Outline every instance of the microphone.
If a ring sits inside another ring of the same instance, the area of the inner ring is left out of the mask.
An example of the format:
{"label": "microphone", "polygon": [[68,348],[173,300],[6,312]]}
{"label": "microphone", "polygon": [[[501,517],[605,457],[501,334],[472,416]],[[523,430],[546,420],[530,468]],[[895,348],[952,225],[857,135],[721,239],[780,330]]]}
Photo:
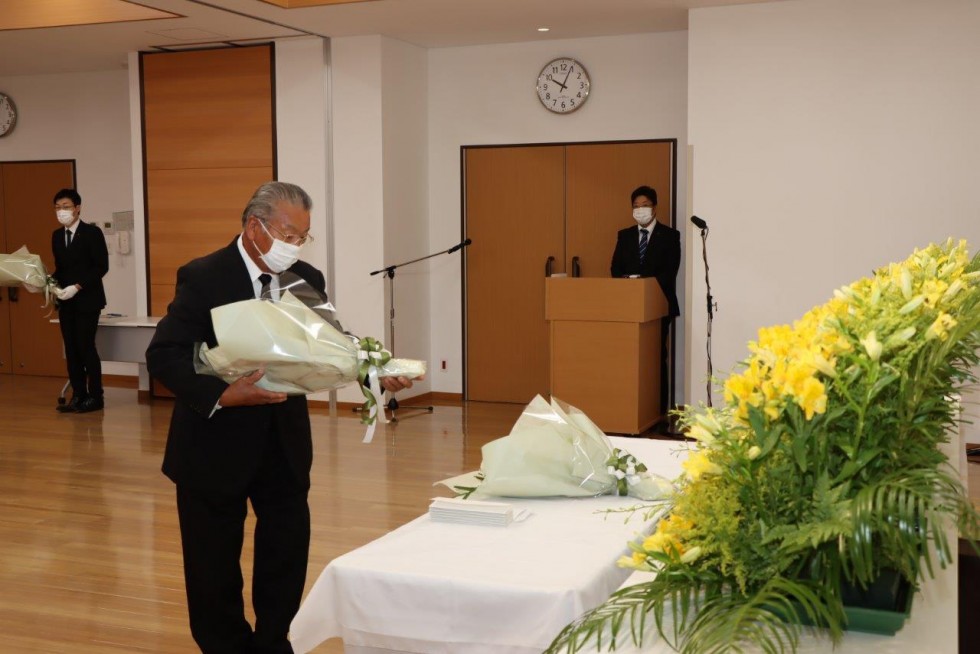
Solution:
{"label": "microphone", "polygon": [[702,230],[707,229],[707,223],[702,219],[695,215],[691,215],[691,222],[697,227]]}
{"label": "microphone", "polygon": [[471,239],[467,238],[462,242],[454,246],[447,251],[447,253],[452,253],[459,250],[464,247],[468,246],[472,243]]}

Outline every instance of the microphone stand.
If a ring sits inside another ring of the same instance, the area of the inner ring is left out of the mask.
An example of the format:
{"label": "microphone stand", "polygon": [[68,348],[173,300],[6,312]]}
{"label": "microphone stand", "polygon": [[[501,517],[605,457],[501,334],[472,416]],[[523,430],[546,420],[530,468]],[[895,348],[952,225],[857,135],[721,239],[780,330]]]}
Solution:
{"label": "microphone stand", "polygon": [[709,275],[709,269],[706,243],[709,230],[706,223],[702,220],[698,223],[692,218],[692,222],[699,227],[702,241],[702,253],[705,270],[705,274],[707,309],[707,334],[706,341],[707,363],[707,377],[706,386],[708,407],[712,407],[712,392],[713,372],[711,348],[713,314],[716,306],[711,295],[711,289]]}
{"label": "microphone stand", "polygon": [[[389,322],[389,335],[388,350],[394,354],[395,334],[394,282],[395,270],[401,267],[415,263],[444,254],[451,254],[470,244],[472,239],[466,240],[450,248],[408,261],[387,266],[371,272],[371,276],[383,273],[388,281],[388,294],[389,304],[388,308]],[[395,411],[402,408],[407,409],[413,409],[429,413],[435,411],[433,406],[423,406],[401,405],[392,394],[385,406],[391,413],[391,422],[397,422]],[[354,411],[359,411],[361,407],[356,407]]]}

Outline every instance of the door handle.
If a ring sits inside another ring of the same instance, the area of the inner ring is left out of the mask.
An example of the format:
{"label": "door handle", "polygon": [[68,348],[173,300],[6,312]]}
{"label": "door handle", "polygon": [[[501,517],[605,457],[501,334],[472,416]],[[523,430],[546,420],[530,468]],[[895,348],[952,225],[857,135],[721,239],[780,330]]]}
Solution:
{"label": "door handle", "polygon": [[572,259],[572,277],[581,277],[581,268],[579,262],[579,257],[575,255]]}
{"label": "door handle", "polygon": [[555,256],[548,256],[545,267],[545,277],[551,277],[553,273],[553,264],[555,260]]}
{"label": "door handle", "polygon": [[8,287],[8,293],[9,301],[13,303],[18,302],[19,288],[17,287]]}

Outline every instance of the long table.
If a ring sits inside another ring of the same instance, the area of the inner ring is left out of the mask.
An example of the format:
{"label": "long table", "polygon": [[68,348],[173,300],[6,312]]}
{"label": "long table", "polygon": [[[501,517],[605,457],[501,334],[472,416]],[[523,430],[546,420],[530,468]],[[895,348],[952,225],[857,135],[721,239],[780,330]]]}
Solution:
{"label": "long table", "polygon": [[107,361],[145,363],[145,352],[155,332],[159,317],[102,316],[99,320],[99,324],[96,336],[97,347],[101,358]]}
{"label": "long table", "polygon": [[[568,622],[603,601],[621,585],[643,581],[643,576],[615,567],[615,560],[627,551],[626,542],[649,532],[652,526],[636,516],[627,523],[621,515],[603,515],[598,511],[637,504],[630,498],[602,497],[585,499],[505,500],[534,514],[526,521],[503,528],[437,523],[425,515],[364,546],[330,562],[317,580],[292,624],[291,637],[295,652],[306,653],[328,638],[342,637],[347,654],[389,654],[396,652],[431,654],[539,654]],[[925,582],[915,597],[911,617],[895,637],[848,633],[837,653],[880,654],[914,651],[935,654],[956,652],[958,632],[958,583],[955,563]],[[685,445],[677,442],[612,437],[613,445],[633,453],[655,473],[671,478],[680,474]],[[798,651],[810,653],[830,651],[829,639],[806,636]],[[674,651],[653,636],[642,647],[644,654]],[[632,654],[642,651],[623,642],[617,652]]]}
{"label": "long table", "polygon": [[[622,514],[607,515],[601,511],[637,505],[634,498],[608,497],[570,499],[504,500],[533,513],[527,520],[501,528],[433,522],[426,514],[374,541],[329,563],[311,590],[292,625],[291,640],[296,653],[307,652],[327,638],[342,637],[347,652],[398,651],[455,654],[539,654],[562,627],[584,611],[601,603],[628,577],[629,571],[615,567],[615,561],[628,551],[627,542],[651,531],[638,514],[627,522]],[[672,479],[680,473],[682,443],[613,437],[613,445],[632,452],[654,472]]]}
{"label": "long table", "polygon": [[[101,360],[108,362],[138,363],[138,390],[149,390],[149,376],[146,369],[145,352],[153,336],[160,317],[133,317],[117,315],[102,315],[99,319],[96,335],[96,346]],[[66,384],[62,392],[63,398],[70,385]],[[51,323],[59,323],[58,318],[52,318]]]}
{"label": "long table", "polygon": [[138,363],[138,389],[149,390],[149,376],[146,369],[145,352],[155,332],[156,327],[161,317],[101,316],[96,334],[96,344],[101,360],[106,361]]}

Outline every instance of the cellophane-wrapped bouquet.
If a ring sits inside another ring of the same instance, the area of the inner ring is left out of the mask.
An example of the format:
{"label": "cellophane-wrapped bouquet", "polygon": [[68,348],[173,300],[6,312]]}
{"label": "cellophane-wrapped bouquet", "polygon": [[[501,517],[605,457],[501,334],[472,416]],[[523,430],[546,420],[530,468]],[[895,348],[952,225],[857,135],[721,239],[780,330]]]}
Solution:
{"label": "cellophane-wrapped bouquet", "polygon": [[43,292],[45,297],[45,306],[50,302],[50,298],[57,286],[57,282],[47,272],[40,255],[30,253],[25,245],[9,255],[0,253],[0,286],[17,286],[24,285],[30,292]]}
{"label": "cellophane-wrapped bouquet", "polygon": [[236,302],[211,309],[211,317],[218,346],[211,348],[203,343],[196,348],[195,365],[198,373],[215,375],[231,382],[258,369],[266,371],[256,385],[269,391],[303,394],[337,389],[358,381],[366,399],[362,411],[362,421],[370,426],[366,441],[370,440],[375,422],[379,415],[384,422],[379,378],[393,376],[412,379],[422,376],[426,368],[424,361],[393,358],[377,339],[357,337],[344,331],[326,296],[295,275],[282,274],[278,296]]}
{"label": "cellophane-wrapped bouquet", "polygon": [[462,495],[473,498],[492,496],[521,497],[589,497],[609,494],[635,497],[642,500],[655,501],[669,496],[673,489],[671,482],[648,471],[645,465],[630,454],[613,447],[604,433],[581,410],[553,398],[550,403],[539,395],[528,404],[508,435],[484,445],[482,449],[483,460],[480,471],[444,482]]}

